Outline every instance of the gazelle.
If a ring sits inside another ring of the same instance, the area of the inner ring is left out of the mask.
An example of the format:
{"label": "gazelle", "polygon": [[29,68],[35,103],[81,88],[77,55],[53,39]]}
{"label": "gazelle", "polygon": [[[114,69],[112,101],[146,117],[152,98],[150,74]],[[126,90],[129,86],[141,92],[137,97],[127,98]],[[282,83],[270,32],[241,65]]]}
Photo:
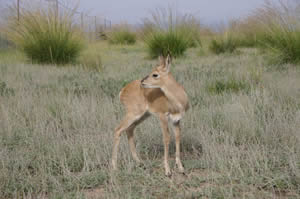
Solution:
{"label": "gazelle", "polygon": [[170,137],[168,125],[168,119],[170,119],[174,128],[176,141],[176,164],[180,172],[184,174],[184,168],[180,159],[180,121],[189,107],[187,95],[182,85],[179,84],[170,73],[171,59],[169,54],[166,59],[161,56],[159,57],[160,63],[157,67],[156,66],[150,74],[141,80],[135,80],[124,87],[119,94],[120,100],[124,105],[126,110],[126,114],[119,126],[115,131],[112,158],[112,168],[117,169],[117,155],[120,138],[122,132],[126,131],[130,148],[133,158],[136,162],[140,163],[140,160],[137,155],[134,139],[134,131],[135,127],[147,118],[151,113],[160,119],[160,124],[162,129],[164,145],[164,161],[165,175],[170,177],[171,173],[168,161],[169,145]]}

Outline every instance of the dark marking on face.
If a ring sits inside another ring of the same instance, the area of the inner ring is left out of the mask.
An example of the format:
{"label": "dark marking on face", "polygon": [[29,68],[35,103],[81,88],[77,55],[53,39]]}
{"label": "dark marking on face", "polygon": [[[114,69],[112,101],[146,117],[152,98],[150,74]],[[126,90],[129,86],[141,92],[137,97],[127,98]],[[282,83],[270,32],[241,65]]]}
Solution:
{"label": "dark marking on face", "polygon": [[142,79],[141,82],[142,83],[150,76],[148,75]]}

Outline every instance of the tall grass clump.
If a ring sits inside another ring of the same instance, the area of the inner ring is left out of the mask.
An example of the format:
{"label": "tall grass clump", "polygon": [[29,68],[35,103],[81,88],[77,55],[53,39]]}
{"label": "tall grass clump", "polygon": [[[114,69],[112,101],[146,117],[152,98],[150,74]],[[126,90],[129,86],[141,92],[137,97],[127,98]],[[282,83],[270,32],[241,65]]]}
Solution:
{"label": "tall grass clump", "polygon": [[52,8],[47,9],[43,8],[35,9],[36,10],[23,11],[19,22],[15,17],[11,17],[9,23],[7,31],[8,36],[17,46],[23,50],[26,56],[34,62],[38,63],[57,64],[65,64],[74,62],[78,56],[83,47],[83,41],[79,31],[73,23],[73,18],[72,20],[73,13],[63,12],[65,13],[58,13]]}
{"label": "tall grass clump", "polygon": [[136,42],[136,35],[128,26],[122,25],[114,28],[113,29],[108,35],[108,41],[112,44],[130,45],[135,44]]}
{"label": "tall grass clump", "polygon": [[296,5],[291,6],[291,4],[285,4],[281,1],[280,4],[266,4],[261,8],[257,11],[259,19],[266,29],[265,32],[265,36],[261,40],[261,47],[265,49],[270,53],[271,61],[274,61],[276,63],[300,63],[300,25],[299,21],[300,17],[299,12],[299,8],[300,4],[294,2]]}
{"label": "tall grass clump", "polygon": [[269,33],[268,32],[269,37],[266,37],[264,41],[264,47],[266,47],[270,52],[273,58],[272,58],[275,62],[282,63],[299,63],[300,61],[300,30],[291,30],[279,27],[280,26],[274,26]]}
{"label": "tall grass clump", "polygon": [[165,32],[160,31],[154,32],[149,35],[145,41],[148,47],[148,51],[151,58],[155,58],[159,56],[160,55],[166,56],[169,51],[174,57],[182,56],[181,55],[187,50],[188,46],[188,41],[184,39],[184,35],[181,34],[181,33],[170,31]]}
{"label": "tall grass clump", "polygon": [[232,53],[236,50],[237,46],[237,41],[228,33],[223,33],[225,34],[215,37],[217,38],[212,39],[209,45],[209,47],[210,51],[216,54],[227,53]]}
{"label": "tall grass clump", "polygon": [[175,57],[183,55],[185,51],[189,48],[194,47],[201,45],[200,36],[200,24],[193,16],[189,15],[180,15],[171,8],[167,9],[160,8],[152,12],[151,18],[147,18],[144,22],[144,33],[143,37],[148,49],[149,54],[151,58],[155,58],[162,54],[162,55],[166,55],[167,52],[169,52]]}

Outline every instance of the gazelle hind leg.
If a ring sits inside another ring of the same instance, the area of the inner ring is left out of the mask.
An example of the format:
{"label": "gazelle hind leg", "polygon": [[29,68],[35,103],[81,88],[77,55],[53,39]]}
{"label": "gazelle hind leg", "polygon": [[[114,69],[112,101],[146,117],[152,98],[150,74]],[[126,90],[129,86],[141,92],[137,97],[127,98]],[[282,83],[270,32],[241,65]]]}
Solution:
{"label": "gazelle hind leg", "polygon": [[123,132],[125,131],[138,120],[144,115],[142,114],[138,115],[130,115],[128,113],[122,121],[118,128],[116,128],[114,136],[113,150],[112,153],[112,169],[117,169],[117,157],[118,149],[120,141],[120,137],[122,133]]}
{"label": "gazelle hind leg", "polygon": [[138,163],[140,163],[141,162],[138,156],[136,151],[136,147],[134,139],[134,130],[136,126],[134,123],[133,125],[128,128],[126,132],[127,134],[128,141],[131,153],[134,160]]}
{"label": "gazelle hind leg", "polygon": [[140,119],[135,122],[128,128],[126,132],[127,134],[128,141],[131,153],[133,158],[137,163],[141,163],[141,162],[137,154],[136,149],[136,145],[134,139],[134,131],[137,126],[150,116],[149,113],[145,113]]}
{"label": "gazelle hind leg", "polygon": [[180,142],[181,134],[180,136],[181,130],[180,125],[180,121],[179,121],[175,123],[173,123],[173,124],[175,136],[176,152],[176,164],[178,168],[180,173],[184,173],[184,168],[181,161],[180,156]]}

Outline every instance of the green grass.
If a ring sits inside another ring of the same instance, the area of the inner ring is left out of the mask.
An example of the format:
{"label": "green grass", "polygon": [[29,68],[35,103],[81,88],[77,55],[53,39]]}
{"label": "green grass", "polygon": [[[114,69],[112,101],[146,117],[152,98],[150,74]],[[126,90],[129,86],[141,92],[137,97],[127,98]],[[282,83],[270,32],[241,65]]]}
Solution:
{"label": "green grass", "polygon": [[262,47],[267,50],[270,54],[271,61],[277,63],[299,63],[300,59],[300,32],[299,15],[296,8],[290,6],[286,3],[281,3],[280,5],[272,4],[267,5],[261,10],[264,17],[263,23],[266,29],[265,36],[262,41]]}
{"label": "green grass", "polygon": [[79,54],[83,47],[84,42],[78,31],[73,24],[72,13],[64,13],[57,16],[54,9],[42,9],[40,10],[33,10],[22,13],[22,23],[18,23],[17,19],[11,18],[9,22],[9,27],[7,31],[8,37],[15,43],[17,47],[23,50],[25,54],[32,62],[48,64],[56,64],[61,65],[75,62]]}
{"label": "green grass", "polygon": [[156,58],[161,55],[166,56],[170,52],[172,56],[177,57],[182,56],[189,46],[190,45],[188,40],[186,39],[185,35],[180,32],[172,31],[162,32],[164,31],[156,31],[158,32],[153,32],[147,36],[145,40],[148,50],[149,56],[152,58]]}
{"label": "green grass", "polygon": [[181,15],[172,8],[170,6],[169,9],[159,8],[151,12],[152,16],[144,20],[143,26],[141,27],[142,37],[146,44],[148,51],[149,56],[152,58],[156,58],[161,55],[166,56],[169,51],[174,57],[178,57],[183,55],[189,47],[190,48],[201,46],[201,28],[199,23],[197,19],[191,15]]}
{"label": "green grass", "polygon": [[300,26],[295,28],[297,29],[296,30],[287,26],[285,27],[281,27],[276,24],[270,25],[270,30],[266,34],[266,35],[262,41],[263,47],[269,51],[271,60],[272,61],[276,63],[299,63],[300,61]]}
{"label": "green grass", "polygon": [[207,87],[208,91],[212,93],[220,94],[224,92],[241,92],[239,91],[249,92],[250,88],[250,84],[246,82],[241,80],[231,79],[226,81],[218,80],[216,81],[212,84]]}
{"label": "green grass", "polygon": [[14,95],[15,93],[14,89],[12,88],[7,87],[7,86],[6,82],[0,82],[0,96],[7,96]]}
{"label": "green grass", "polygon": [[[22,63],[22,59],[16,62],[12,51],[6,52],[6,59],[0,59],[0,160],[0,198],[99,198],[269,198],[299,198],[300,171],[299,146],[300,111],[299,96],[300,74],[299,67],[286,67],[286,71],[269,70],[264,57],[255,49],[245,49],[239,54],[198,56],[198,49],[192,48],[186,51],[186,57],[174,59],[171,70],[175,77],[187,90],[191,106],[182,121],[182,160],[186,170],[185,176],[179,174],[175,168],[175,153],[174,135],[170,147],[170,163],[173,173],[172,179],[165,177],[162,160],[164,151],[161,130],[157,119],[151,117],[137,128],[135,136],[138,153],[144,163],[143,167],[137,167],[131,157],[126,135],[122,135],[119,153],[119,171],[111,172],[110,167],[113,133],[125,114],[117,94],[125,84],[133,80],[142,78],[150,72],[158,60],[145,59],[148,55],[144,45],[140,43],[131,46],[111,45],[105,42],[101,42],[89,47],[88,53],[95,50],[100,53],[102,66],[100,73],[76,67],[59,67]],[[213,93],[207,88],[211,86]]]}

